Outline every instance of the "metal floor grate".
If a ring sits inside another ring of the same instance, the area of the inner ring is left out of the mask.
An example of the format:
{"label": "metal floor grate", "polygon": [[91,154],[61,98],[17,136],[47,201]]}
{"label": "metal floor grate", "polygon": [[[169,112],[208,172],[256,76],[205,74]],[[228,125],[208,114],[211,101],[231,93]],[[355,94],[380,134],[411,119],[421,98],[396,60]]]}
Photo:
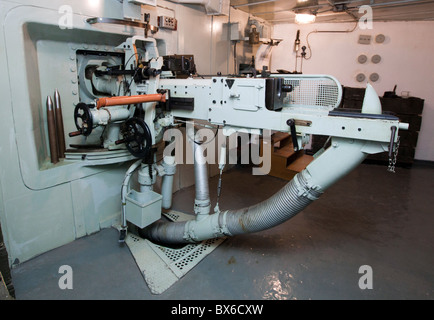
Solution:
{"label": "metal floor grate", "polygon": [[156,246],[155,250],[160,250],[156,253],[164,260],[166,260],[170,267],[177,275],[181,275],[186,272],[190,270],[200,261],[207,255],[217,247],[224,239],[211,239],[202,242],[198,244],[189,244],[182,248],[178,249],[173,249],[160,246]]}
{"label": "metal floor grate", "polygon": [[[142,273],[149,288],[153,294],[161,294],[196,266],[202,260],[223,242],[226,238],[212,239],[206,240],[196,244],[188,244],[181,248],[171,248],[155,244],[145,239],[143,239],[133,234],[128,234],[126,242],[138,266]],[[171,211],[163,214],[173,221],[186,221],[195,217],[178,212]]]}

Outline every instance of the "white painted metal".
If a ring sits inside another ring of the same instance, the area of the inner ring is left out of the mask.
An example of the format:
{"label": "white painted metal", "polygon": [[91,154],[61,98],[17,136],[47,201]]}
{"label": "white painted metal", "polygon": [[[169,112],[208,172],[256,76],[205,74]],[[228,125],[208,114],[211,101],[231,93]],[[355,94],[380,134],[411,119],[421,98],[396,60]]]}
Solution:
{"label": "white painted metal", "polygon": [[106,107],[108,108],[103,108],[96,110],[91,110],[91,111],[93,122],[95,126],[102,125],[106,125],[112,122],[123,121],[129,118],[130,116],[130,112],[127,108],[123,107]]}
{"label": "white painted metal", "polygon": [[147,226],[161,218],[161,209],[162,195],[159,194],[150,190],[146,190],[143,192],[139,192],[135,190],[131,190],[126,197],[126,208],[125,206],[126,218],[127,220],[140,228],[143,228]]}
{"label": "white painted metal", "polygon": [[382,113],[382,109],[380,100],[378,95],[373,87],[368,82],[366,89],[364,98],[363,103],[362,113],[371,114],[380,114]]}
{"label": "white painted metal", "polygon": [[176,171],[176,164],[174,156],[164,156],[162,166],[164,171],[164,175],[162,181],[161,191],[162,197],[162,208],[167,209],[171,208],[172,204],[173,184],[174,175]]}
{"label": "white painted metal", "polygon": [[[234,82],[230,89],[226,84],[227,77],[216,77],[211,79],[189,79],[185,80],[177,79],[161,79],[158,87],[170,90],[172,97],[194,97],[195,111],[173,110],[172,115],[176,117],[206,120],[214,124],[243,128],[266,129],[286,132],[290,130],[287,122],[288,118],[312,123],[308,126],[297,126],[297,134],[314,134],[382,142],[390,142],[390,127],[394,125],[398,127],[400,121],[394,120],[366,119],[343,117],[332,117],[327,114],[340,103],[342,89],[338,81],[329,76],[313,75],[306,76],[302,75],[292,75],[289,79],[294,83],[298,80],[301,84],[305,81],[314,80],[315,86],[311,86],[306,93],[314,95],[314,101],[325,101],[325,103],[299,104],[291,105],[291,101],[281,112],[267,110],[265,103],[265,79],[258,78],[244,79],[233,78]],[[325,94],[322,100],[318,94],[324,84],[322,80],[333,80],[333,105],[328,100]],[[303,101],[297,97],[295,101]]]}

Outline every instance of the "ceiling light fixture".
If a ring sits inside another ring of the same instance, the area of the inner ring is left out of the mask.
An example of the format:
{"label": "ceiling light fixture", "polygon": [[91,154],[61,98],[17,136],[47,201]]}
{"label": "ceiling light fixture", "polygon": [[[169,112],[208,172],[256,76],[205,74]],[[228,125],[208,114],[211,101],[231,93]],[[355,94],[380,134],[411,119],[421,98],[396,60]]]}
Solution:
{"label": "ceiling light fixture", "polygon": [[295,16],[295,22],[298,24],[307,24],[315,22],[316,18],[316,16],[315,14],[307,13],[296,13]]}
{"label": "ceiling light fixture", "polygon": [[296,5],[293,11],[295,14],[295,23],[300,24],[307,24],[315,22],[316,18],[316,14],[318,9],[318,0],[297,0]]}

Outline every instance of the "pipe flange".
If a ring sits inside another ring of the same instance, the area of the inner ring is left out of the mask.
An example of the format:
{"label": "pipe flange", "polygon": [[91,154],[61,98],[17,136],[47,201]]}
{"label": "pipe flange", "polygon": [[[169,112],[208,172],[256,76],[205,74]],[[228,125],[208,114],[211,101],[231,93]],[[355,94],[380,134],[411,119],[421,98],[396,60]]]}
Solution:
{"label": "pipe flange", "polygon": [[164,162],[163,161],[162,167],[163,165],[164,173],[164,174],[170,176],[175,174],[176,172],[176,163],[172,164],[168,164]]}
{"label": "pipe flange", "polygon": [[225,236],[232,236],[232,235],[227,226],[226,219],[226,217],[228,210],[219,213],[218,222],[218,227],[216,227],[216,234],[219,234]]}
{"label": "pipe flange", "polygon": [[[318,199],[324,193],[319,185],[310,185],[305,176],[303,176],[303,180],[307,181],[306,182],[302,182],[301,183],[300,178],[298,173],[293,179],[296,186],[298,190],[298,196],[300,197],[304,197],[312,201],[314,201]],[[299,174],[303,175],[303,171]]]}
{"label": "pipe flange", "polygon": [[194,213],[198,216],[209,216],[210,211],[211,207],[211,204],[209,200],[195,200],[194,209]]}

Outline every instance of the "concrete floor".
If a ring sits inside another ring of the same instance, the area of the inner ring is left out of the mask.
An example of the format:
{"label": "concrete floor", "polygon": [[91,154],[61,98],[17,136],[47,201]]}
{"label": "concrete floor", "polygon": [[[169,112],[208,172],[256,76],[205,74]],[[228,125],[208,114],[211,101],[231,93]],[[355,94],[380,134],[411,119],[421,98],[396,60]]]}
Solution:
{"label": "concrete floor", "polygon": [[[11,271],[17,299],[162,299],[166,300],[207,299],[221,300],[284,299],[434,299],[434,217],[432,208],[434,196],[434,167],[414,165],[412,169],[398,168],[396,174],[387,173],[385,166],[363,164],[331,188],[318,200],[292,219],[275,228],[254,234],[238,236],[228,239],[178,282],[161,295],[152,295],[137,267],[128,247],[120,247],[117,242],[118,234],[115,229],[106,229],[44,254],[20,265]],[[252,176],[249,168],[235,168],[224,174],[220,209],[239,208],[253,204],[269,197],[283,186],[286,182],[277,178],[265,176]],[[188,188],[175,193],[173,209],[191,213],[195,188]],[[73,270],[73,290],[59,290],[59,266],[69,264]],[[370,265],[373,273],[373,289],[360,290],[358,283],[361,276],[358,268],[363,265]],[[212,178],[209,190],[216,190],[217,178]]]}

